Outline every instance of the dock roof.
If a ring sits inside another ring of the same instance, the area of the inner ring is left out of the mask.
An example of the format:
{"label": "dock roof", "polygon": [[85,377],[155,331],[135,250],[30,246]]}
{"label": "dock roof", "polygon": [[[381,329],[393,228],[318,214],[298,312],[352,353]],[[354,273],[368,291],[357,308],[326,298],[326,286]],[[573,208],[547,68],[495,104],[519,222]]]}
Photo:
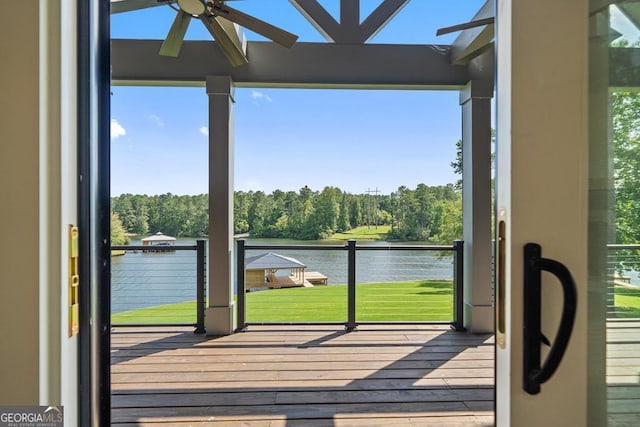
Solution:
{"label": "dock roof", "polygon": [[273,269],[300,268],[306,268],[306,265],[294,258],[278,254],[273,252],[269,252],[246,259],[246,267],[248,270]]}
{"label": "dock roof", "polygon": [[169,236],[165,235],[161,232],[157,232],[157,233],[151,236],[141,239],[142,243],[149,242],[171,242],[176,241],[176,238],[174,237]]}

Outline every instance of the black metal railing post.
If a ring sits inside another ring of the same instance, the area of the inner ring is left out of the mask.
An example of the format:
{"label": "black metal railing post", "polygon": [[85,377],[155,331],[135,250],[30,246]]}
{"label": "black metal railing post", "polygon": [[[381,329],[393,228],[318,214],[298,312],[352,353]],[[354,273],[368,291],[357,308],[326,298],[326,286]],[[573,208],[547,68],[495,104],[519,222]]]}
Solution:
{"label": "black metal railing post", "polygon": [[453,325],[454,330],[462,332],[466,330],[464,327],[464,270],[464,241],[460,240],[455,240],[453,244],[454,250],[454,321]]}
{"label": "black metal railing post", "polygon": [[346,327],[347,331],[353,331],[357,328],[356,317],[356,240],[349,240],[347,244],[348,256],[348,279],[347,300],[348,310],[347,323]]}
{"label": "black metal railing post", "polygon": [[237,287],[236,291],[237,299],[237,308],[236,312],[237,316],[237,332],[246,329],[246,300],[245,277],[245,240],[239,239],[237,242]]}
{"label": "black metal railing post", "polygon": [[205,310],[206,300],[205,298],[206,292],[205,288],[206,284],[205,274],[206,268],[206,248],[204,240],[197,240],[196,245],[196,277],[197,309],[196,313],[197,319],[195,333],[200,334],[206,332],[205,327]]}

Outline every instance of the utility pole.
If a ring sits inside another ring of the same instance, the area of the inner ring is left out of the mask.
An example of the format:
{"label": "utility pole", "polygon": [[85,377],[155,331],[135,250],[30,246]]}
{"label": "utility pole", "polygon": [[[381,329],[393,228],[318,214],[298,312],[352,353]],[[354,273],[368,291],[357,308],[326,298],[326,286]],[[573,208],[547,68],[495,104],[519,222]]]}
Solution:
{"label": "utility pole", "polygon": [[[373,194],[374,196],[374,201],[376,196],[381,192],[379,190],[376,186],[375,190],[371,190],[369,187],[365,193],[369,195],[368,200],[368,228],[370,228],[371,210],[371,198]],[[374,215],[375,228],[377,228],[377,216],[375,215],[377,210],[377,199],[376,201],[374,211],[373,213]]]}

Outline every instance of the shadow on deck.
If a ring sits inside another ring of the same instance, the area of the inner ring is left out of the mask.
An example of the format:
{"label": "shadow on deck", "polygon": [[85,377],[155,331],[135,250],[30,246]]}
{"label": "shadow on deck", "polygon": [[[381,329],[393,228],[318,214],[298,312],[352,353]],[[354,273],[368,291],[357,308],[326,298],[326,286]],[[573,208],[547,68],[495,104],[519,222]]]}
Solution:
{"label": "shadow on deck", "polygon": [[361,326],[357,332],[347,333],[337,327],[319,326],[275,326],[253,327],[247,332],[219,338],[203,337],[184,329],[137,328],[117,329],[112,335],[112,425],[190,425],[194,423],[224,426],[425,426],[482,426],[493,425],[494,346],[492,336],[457,333],[444,326],[398,326]]}

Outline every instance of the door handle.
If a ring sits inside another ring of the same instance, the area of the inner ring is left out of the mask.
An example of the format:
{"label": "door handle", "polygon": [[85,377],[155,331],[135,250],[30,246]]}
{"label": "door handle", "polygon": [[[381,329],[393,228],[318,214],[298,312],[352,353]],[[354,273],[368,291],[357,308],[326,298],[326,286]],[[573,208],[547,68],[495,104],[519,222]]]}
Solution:
{"label": "door handle", "polygon": [[[523,333],[524,337],[523,352],[523,389],[530,394],[538,394],[540,390],[540,385],[548,380],[556,371],[566,351],[574,324],[577,302],[577,294],[575,282],[569,270],[560,262],[542,257],[540,244],[529,243],[524,246],[524,324]],[[543,364],[541,366],[541,343],[548,343],[541,330],[541,271],[546,271],[556,276],[559,280],[562,286],[564,300],[561,319],[555,339]]]}

